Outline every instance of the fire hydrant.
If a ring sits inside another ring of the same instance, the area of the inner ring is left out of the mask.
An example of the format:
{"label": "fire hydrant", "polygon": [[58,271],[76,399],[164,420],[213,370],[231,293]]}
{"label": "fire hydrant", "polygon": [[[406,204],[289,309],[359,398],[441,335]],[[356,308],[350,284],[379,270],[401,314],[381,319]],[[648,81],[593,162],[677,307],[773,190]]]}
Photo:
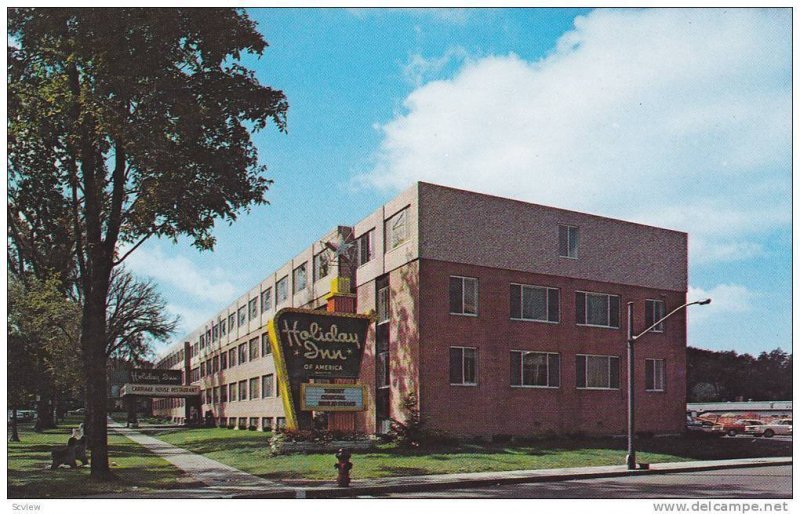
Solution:
{"label": "fire hydrant", "polygon": [[354,465],[350,462],[351,452],[346,449],[342,448],[337,451],[336,456],[338,462],[333,467],[338,470],[337,483],[337,487],[349,487],[350,479],[350,471]]}

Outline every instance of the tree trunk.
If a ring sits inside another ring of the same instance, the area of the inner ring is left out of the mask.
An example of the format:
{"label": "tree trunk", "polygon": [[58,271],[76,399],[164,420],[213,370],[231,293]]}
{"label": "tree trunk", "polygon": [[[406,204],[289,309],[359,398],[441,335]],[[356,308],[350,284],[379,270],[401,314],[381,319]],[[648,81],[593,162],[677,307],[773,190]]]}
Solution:
{"label": "tree trunk", "polygon": [[39,384],[38,398],[36,409],[37,413],[37,417],[34,428],[35,432],[41,432],[46,429],[55,428],[52,406],[52,396],[49,377],[41,376]]}
{"label": "tree trunk", "polygon": [[17,406],[13,404],[12,408],[11,427],[11,431],[9,441],[18,442],[20,441],[18,433],[18,425]]}
{"label": "tree trunk", "polygon": [[83,309],[81,341],[86,381],[86,398],[87,420],[85,426],[88,436],[87,440],[91,453],[91,464],[90,479],[106,482],[114,478],[109,468],[107,426],[107,390],[105,340],[105,298],[108,280],[105,287],[97,283],[86,293]]}

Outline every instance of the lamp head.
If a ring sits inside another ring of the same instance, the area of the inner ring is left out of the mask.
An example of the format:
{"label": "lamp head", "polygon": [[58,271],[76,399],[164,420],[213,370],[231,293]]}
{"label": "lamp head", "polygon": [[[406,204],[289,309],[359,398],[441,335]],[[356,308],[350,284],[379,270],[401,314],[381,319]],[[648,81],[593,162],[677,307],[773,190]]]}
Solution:
{"label": "lamp head", "polygon": [[711,298],[707,298],[707,299],[701,301],[695,302],[699,305],[706,305],[711,303]]}

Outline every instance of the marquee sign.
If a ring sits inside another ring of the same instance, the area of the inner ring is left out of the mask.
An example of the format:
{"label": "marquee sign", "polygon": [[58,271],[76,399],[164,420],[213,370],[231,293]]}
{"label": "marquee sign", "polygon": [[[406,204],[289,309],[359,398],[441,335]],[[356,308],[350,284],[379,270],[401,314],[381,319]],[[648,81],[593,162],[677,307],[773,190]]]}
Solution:
{"label": "marquee sign", "polygon": [[310,424],[310,413],[298,414],[302,394],[301,385],[312,379],[353,379],[358,377],[370,319],[367,315],[332,313],[316,310],[286,308],[279,311],[269,323],[269,335],[285,409],[287,426],[291,428],[298,428],[298,415],[302,416],[304,425]]}
{"label": "marquee sign", "polygon": [[364,386],[359,384],[302,384],[301,391],[301,409],[305,411],[361,411],[365,410],[364,400],[365,396]]}
{"label": "marquee sign", "polygon": [[129,372],[129,382],[133,384],[153,384],[176,385],[182,385],[183,379],[181,370],[138,369],[131,369]]}
{"label": "marquee sign", "polygon": [[134,395],[165,397],[193,397],[200,394],[200,386],[170,385],[148,384],[133,384],[129,383],[122,386],[119,396]]}

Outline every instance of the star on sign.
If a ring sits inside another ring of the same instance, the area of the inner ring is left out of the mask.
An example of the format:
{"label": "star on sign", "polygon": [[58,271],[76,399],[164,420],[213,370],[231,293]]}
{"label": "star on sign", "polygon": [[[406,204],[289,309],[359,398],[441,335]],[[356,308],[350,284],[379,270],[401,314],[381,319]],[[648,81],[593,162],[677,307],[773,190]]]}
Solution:
{"label": "star on sign", "polygon": [[340,233],[336,242],[326,242],[325,246],[332,250],[334,253],[334,258],[337,259],[343,258],[347,260],[349,257],[349,250],[353,247],[353,243],[347,241]]}
{"label": "star on sign", "polygon": [[294,354],[295,356],[299,356],[300,352],[298,350],[294,350]]}

